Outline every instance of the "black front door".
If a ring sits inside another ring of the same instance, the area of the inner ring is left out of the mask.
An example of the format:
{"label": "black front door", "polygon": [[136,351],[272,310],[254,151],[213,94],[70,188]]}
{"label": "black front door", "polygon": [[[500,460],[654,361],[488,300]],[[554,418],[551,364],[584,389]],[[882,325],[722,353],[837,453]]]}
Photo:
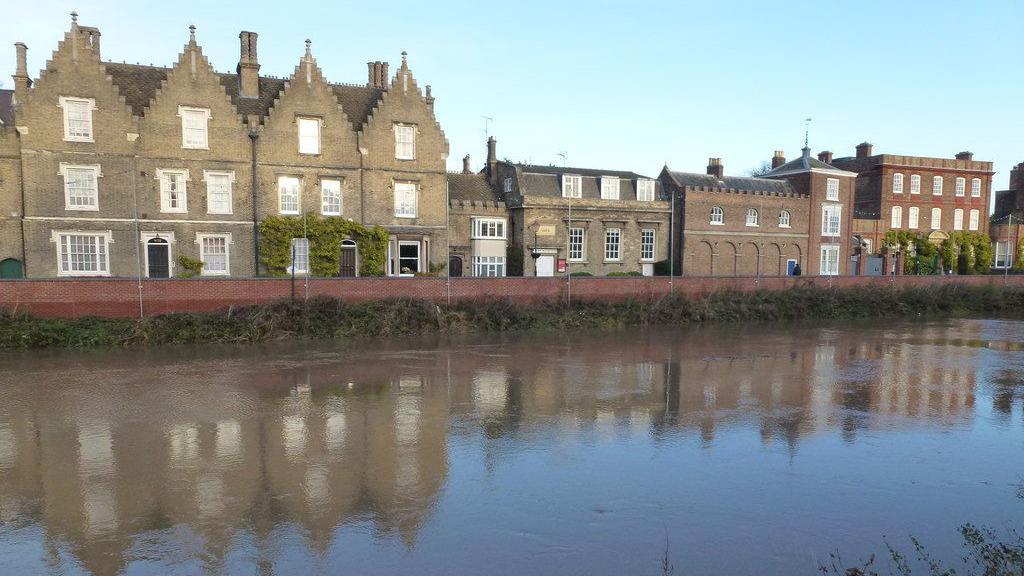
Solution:
{"label": "black front door", "polygon": [[343,246],[341,250],[340,261],[340,268],[339,273],[340,277],[356,277],[356,250],[354,246]]}
{"label": "black front door", "polygon": [[169,246],[165,240],[158,238],[150,240],[147,244],[148,270],[148,277],[153,278],[169,278]]}
{"label": "black front door", "polygon": [[461,277],[463,274],[463,261],[461,257],[455,256],[451,256],[449,262],[448,272],[450,277]]}

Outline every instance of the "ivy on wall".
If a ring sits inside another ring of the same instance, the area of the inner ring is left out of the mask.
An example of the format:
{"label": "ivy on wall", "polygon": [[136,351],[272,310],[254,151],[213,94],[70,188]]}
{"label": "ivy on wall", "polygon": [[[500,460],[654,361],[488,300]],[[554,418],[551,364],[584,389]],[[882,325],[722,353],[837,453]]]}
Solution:
{"label": "ivy on wall", "polygon": [[310,270],[312,276],[332,277],[339,275],[341,245],[343,240],[350,239],[356,242],[359,255],[359,276],[383,276],[385,268],[388,234],[384,227],[376,226],[370,228],[342,217],[324,217],[318,214],[312,213],[303,216],[269,216],[260,222],[260,261],[273,276],[287,276],[291,260],[291,239],[306,237],[309,241],[309,252]]}
{"label": "ivy on wall", "polygon": [[[882,244],[885,249],[891,252],[907,251],[904,261],[904,272],[911,274],[931,274],[951,269],[960,274],[988,274],[993,263],[993,251],[991,239],[985,233],[960,231],[953,232],[938,246],[931,243],[925,235],[903,230],[890,230],[884,237]],[[940,257],[937,263],[936,254]]]}

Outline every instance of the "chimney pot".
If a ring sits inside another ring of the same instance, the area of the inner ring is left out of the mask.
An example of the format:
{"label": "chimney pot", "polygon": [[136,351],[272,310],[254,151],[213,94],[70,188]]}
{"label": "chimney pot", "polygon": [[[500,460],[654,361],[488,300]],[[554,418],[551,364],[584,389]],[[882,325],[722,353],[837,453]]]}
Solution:
{"label": "chimney pot", "polygon": [[773,170],[785,164],[786,160],[783,150],[775,150],[774,153],[771,164]]}
{"label": "chimney pot", "polygon": [[721,158],[709,158],[709,162],[707,168],[707,174],[715,177],[720,180],[724,177],[724,167],[722,164]]}
{"label": "chimney pot", "polygon": [[873,145],[867,142],[863,142],[856,146],[856,158],[860,159],[864,159],[872,156]]}
{"label": "chimney pot", "polygon": [[27,46],[21,42],[15,42],[16,52],[16,70],[15,77],[27,77]]}
{"label": "chimney pot", "polygon": [[257,32],[242,31],[239,36],[240,40],[240,58],[237,69],[239,88],[239,96],[247,98],[256,98],[259,94],[259,67],[257,52]]}
{"label": "chimney pot", "polygon": [[973,153],[969,151],[963,151],[956,154],[955,157],[958,160],[962,160],[969,161],[973,160]]}
{"label": "chimney pot", "polygon": [[833,153],[830,151],[823,151],[818,153],[818,160],[827,164],[831,164],[833,157]]}
{"label": "chimney pot", "polygon": [[472,174],[471,163],[471,158],[468,153],[463,159],[463,174]]}

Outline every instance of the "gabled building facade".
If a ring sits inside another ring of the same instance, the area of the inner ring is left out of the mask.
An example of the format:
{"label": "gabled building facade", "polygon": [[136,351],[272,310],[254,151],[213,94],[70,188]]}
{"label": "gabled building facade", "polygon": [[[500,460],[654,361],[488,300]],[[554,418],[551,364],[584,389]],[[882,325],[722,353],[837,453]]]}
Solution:
{"label": "gabled building facade", "polygon": [[486,174],[482,172],[472,172],[469,154],[463,158],[463,172],[448,174],[449,198],[449,258],[447,272],[450,276],[499,277],[522,274],[521,259],[511,263],[509,248],[509,211],[503,199],[491,185]]}

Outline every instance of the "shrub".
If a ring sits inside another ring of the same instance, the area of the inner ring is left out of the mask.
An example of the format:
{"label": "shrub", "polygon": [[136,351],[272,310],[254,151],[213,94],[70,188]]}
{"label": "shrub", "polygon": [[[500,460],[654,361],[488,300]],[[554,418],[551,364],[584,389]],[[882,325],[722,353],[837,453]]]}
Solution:
{"label": "shrub", "polygon": [[178,263],[181,269],[179,276],[186,278],[191,278],[201,274],[204,264],[201,260],[182,255],[178,259]]}
{"label": "shrub", "polygon": [[642,276],[641,272],[635,271],[615,271],[617,272],[612,272],[607,275],[609,277],[633,277]]}

